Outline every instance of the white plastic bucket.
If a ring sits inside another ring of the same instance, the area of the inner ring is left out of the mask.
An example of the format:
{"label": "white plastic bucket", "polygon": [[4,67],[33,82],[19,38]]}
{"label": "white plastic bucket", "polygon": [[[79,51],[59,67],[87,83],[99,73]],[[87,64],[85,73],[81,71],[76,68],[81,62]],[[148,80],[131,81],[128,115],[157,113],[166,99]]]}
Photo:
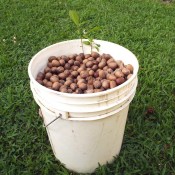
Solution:
{"label": "white plastic bucket", "polygon": [[[102,165],[113,160],[115,156],[119,154],[123,138],[124,131],[129,105],[135,94],[137,83],[138,62],[135,56],[128,50],[116,44],[109,42],[99,40],[95,40],[95,42],[101,45],[99,53],[108,53],[118,60],[123,60],[125,64],[132,64],[134,67],[134,72],[132,77],[128,81],[117,87],[106,91],[90,94],[70,94],[58,92],[48,89],[36,82],[37,73],[43,70],[47,63],[48,57],[53,55],[57,56],[66,55],[77,53],[81,53],[82,51],[80,46],[81,44],[80,40],[71,40],[52,45],[42,50],[35,55],[30,62],[28,69],[29,76],[31,81],[30,83],[32,92],[35,100],[41,109],[44,121],[52,148],[55,155],[68,169],[81,173],[92,173],[98,166],[98,162]],[[85,53],[90,53],[90,46],[84,46]]]}

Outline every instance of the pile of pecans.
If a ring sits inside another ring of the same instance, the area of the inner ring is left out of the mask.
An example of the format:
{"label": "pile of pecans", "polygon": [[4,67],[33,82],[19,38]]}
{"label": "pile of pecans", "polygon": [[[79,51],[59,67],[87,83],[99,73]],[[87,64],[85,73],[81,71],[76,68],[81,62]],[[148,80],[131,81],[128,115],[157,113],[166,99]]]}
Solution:
{"label": "pile of pecans", "polygon": [[35,80],[42,85],[53,90],[65,93],[82,94],[99,92],[107,90],[115,87],[120,85],[126,81],[132,76],[133,72],[133,66],[130,64],[126,65],[120,60],[114,60],[111,55],[107,54],[100,54],[96,52],[92,52],[91,54],[85,54],[81,53],[79,54],[75,54],[68,56],[63,55],[58,57],[54,56],[50,56],[48,60],[47,66],[44,70],[44,72],[39,72]]}

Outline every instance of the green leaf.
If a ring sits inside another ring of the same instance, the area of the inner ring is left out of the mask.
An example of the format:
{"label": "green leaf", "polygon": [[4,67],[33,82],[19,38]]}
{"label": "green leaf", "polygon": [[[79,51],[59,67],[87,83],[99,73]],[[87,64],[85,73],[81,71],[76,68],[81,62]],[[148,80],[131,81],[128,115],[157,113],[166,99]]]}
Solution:
{"label": "green leaf", "polygon": [[79,18],[78,13],[74,10],[70,10],[69,13],[69,15],[73,22],[78,26],[79,26],[80,22],[79,23]]}
{"label": "green leaf", "polygon": [[96,49],[99,53],[99,47],[97,46],[95,46]]}
{"label": "green leaf", "polygon": [[93,42],[93,38],[88,38],[89,42],[92,43]]}
{"label": "green leaf", "polygon": [[89,32],[95,32],[101,30],[99,26],[97,26],[89,30]]}
{"label": "green leaf", "polygon": [[88,41],[84,41],[82,42],[86,45],[90,45],[92,44]]}
{"label": "green leaf", "polygon": [[100,44],[96,44],[97,47],[100,47]]}

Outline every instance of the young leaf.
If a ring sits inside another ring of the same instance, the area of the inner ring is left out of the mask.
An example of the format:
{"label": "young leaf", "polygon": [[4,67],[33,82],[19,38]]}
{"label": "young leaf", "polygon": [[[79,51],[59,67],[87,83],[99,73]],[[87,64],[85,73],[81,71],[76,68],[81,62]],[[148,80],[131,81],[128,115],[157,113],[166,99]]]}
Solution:
{"label": "young leaf", "polygon": [[89,42],[92,43],[93,42],[93,38],[88,38]]}
{"label": "young leaf", "polygon": [[91,43],[88,41],[84,41],[82,42],[86,45],[90,45]]}
{"label": "young leaf", "polygon": [[79,19],[78,13],[74,10],[70,10],[69,13],[69,15],[73,22],[78,26],[79,26],[79,22],[80,24]]}
{"label": "young leaf", "polygon": [[91,29],[90,30],[89,32],[95,32],[100,30],[100,28],[101,27],[97,26]]}
{"label": "young leaf", "polygon": [[100,47],[100,44],[96,44],[97,47]]}
{"label": "young leaf", "polygon": [[96,49],[99,53],[99,47],[97,46],[95,46]]}

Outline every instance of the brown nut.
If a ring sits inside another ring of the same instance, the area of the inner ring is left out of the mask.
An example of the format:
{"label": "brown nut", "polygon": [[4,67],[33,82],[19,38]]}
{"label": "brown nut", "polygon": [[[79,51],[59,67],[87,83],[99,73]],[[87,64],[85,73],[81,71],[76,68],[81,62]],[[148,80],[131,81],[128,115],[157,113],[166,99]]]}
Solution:
{"label": "brown nut", "polygon": [[70,60],[69,59],[68,63],[71,59],[72,61],[76,58],[77,54],[72,54],[68,56]]}
{"label": "brown nut", "polygon": [[98,73],[99,73],[99,77],[103,79],[107,78],[106,77],[106,75],[105,71],[101,70],[99,70]]}
{"label": "brown nut", "polygon": [[106,66],[103,68],[104,71],[108,71],[106,70],[110,67]]}
{"label": "brown nut", "polygon": [[120,70],[116,70],[115,73],[114,73],[117,78],[124,77],[124,75],[122,71]]}
{"label": "brown nut", "polygon": [[59,90],[61,91],[62,89],[66,89],[69,88],[65,85],[61,85]]}
{"label": "brown nut", "polygon": [[91,55],[93,58],[98,58],[99,56],[100,55],[96,52],[92,52]]}
{"label": "brown nut", "polygon": [[49,62],[47,63],[47,67],[52,68],[52,64],[53,63]]}
{"label": "brown nut", "polygon": [[93,76],[89,76],[86,78],[87,84],[93,84],[94,80]]}
{"label": "brown nut", "polygon": [[44,73],[51,72],[51,69],[48,67],[47,66],[44,70]]}
{"label": "brown nut", "polygon": [[74,92],[78,87],[76,83],[72,83],[70,86],[70,87]]}
{"label": "brown nut", "polygon": [[93,89],[94,89],[94,88],[93,84],[87,84],[87,89],[90,89],[88,90]]}
{"label": "brown nut", "polygon": [[77,71],[80,73],[80,72],[84,70],[81,66]]}
{"label": "brown nut", "polygon": [[84,53],[80,53],[79,55],[83,60],[85,57]]}
{"label": "brown nut", "polygon": [[99,77],[99,73],[98,72],[94,72],[94,76],[95,78]]}
{"label": "brown nut", "polygon": [[93,65],[92,68],[93,71],[95,71],[99,68],[98,67],[97,65]]}
{"label": "brown nut", "polygon": [[113,73],[113,69],[109,68],[108,68],[106,72],[110,74]]}
{"label": "brown nut", "polygon": [[87,88],[87,84],[83,83],[79,83],[78,86],[81,90],[86,90]]}
{"label": "brown nut", "polygon": [[124,65],[123,61],[119,60],[116,60],[116,64],[117,63],[119,68],[122,69],[123,69]]}
{"label": "brown nut", "polygon": [[63,60],[66,62],[70,61],[69,60],[69,57],[65,56],[67,55],[62,55],[61,58]]}
{"label": "brown nut", "polygon": [[48,87],[52,87],[52,82],[48,81],[47,81],[45,86]]}
{"label": "brown nut", "polygon": [[78,66],[74,66],[73,65],[72,70],[76,71],[80,68]]}
{"label": "brown nut", "polygon": [[63,83],[67,86],[70,86],[73,82],[73,80],[69,80],[71,79],[65,81],[67,82]]}
{"label": "brown nut", "polygon": [[79,67],[80,66],[80,62],[78,61],[74,61],[74,65]]}
{"label": "brown nut", "polygon": [[73,82],[72,76],[71,78],[70,76],[65,79],[67,80],[72,80]]}
{"label": "brown nut", "polygon": [[89,75],[88,71],[82,71],[80,74],[81,78],[87,78]]}
{"label": "brown nut", "polygon": [[79,74],[77,77],[77,80],[80,80],[81,78],[81,76]]}
{"label": "brown nut", "polygon": [[110,87],[109,81],[108,80],[104,80],[102,83],[102,87],[105,89],[109,89]]}
{"label": "brown nut", "polygon": [[52,63],[52,67],[56,67],[60,66],[60,64],[58,60],[52,60],[51,65]]}
{"label": "brown nut", "polygon": [[85,65],[89,60],[88,59],[84,59],[83,62]]}
{"label": "brown nut", "polygon": [[43,81],[40,79],[36,79],[36,80],[39,84],[44,85]]}
{"label": "brown nut", "polygon": [[125,79],[122,77],[118,78],[116,80],[117,85],[119,85],[125,82]]}
{"label": "brown nut", "polygon": [[48,81],[47,79],[44,79],[43,82],[44,86],[45,84],[45,87]]}
{"label": "brown nut", "polygon": [[84,91],[80,88],[78,88],[75,90],[76,94],[82,94],[83,92]]}
{"label": "brown nut", "polygon": [[116,81],[110,81],[110,88],[113,88],[117,86],[117,85]]}
{"label": "brown nut", "polygon": [[52,73],[57,73],[58,72],[57,67],[52,67],[51,70]]}
{"label": "brown nut", "polygon": [[108,74],[107,77],[107,79],[111,81],[115,81],[116,80],[116,76],[111,74]]}
{"label": "brown nut", "polygon": [[99,68],[101,69],[105,67],[106,66],[106,62],[102,61],[104,62],[100,62],[98,65]]}
{"label": "brown nut", "polygon": [[75,58],[75,60],[80,62],[81,64],[83,62],[83,58],[79,55]]}
{"label": "brown nut", "polygon": [[93,76],[94,75],[94,71],[92,70],[90,70],[89,73],[90,76]]}
{"label": "brown nut", "polygon": [[64,72],[64,68],[61,66],[60,65],[57,69],[57,72],[60,73]]}
{"label": "brown nut", "polygon": [[57,58],[54,56],[50,56],[48,59],[49,62],[53,62],[51,61]]}
{"label": "brown nut", "polygon": [[129,74],[127,77],[127,80],[131,78],[133,74]]}
{"label": "brown nut", "polygon": [[124,67],[122,70],[122,73],[126,75],[126,76],[130,74],[130,70]]}
{"label": "brown nut", "polygon": [[92,56],[89,54],[85,54],[85,59],[89,58],[90,57]]}
{"label": "brown nut", "polygon": [[77,84],[78,80],[75,78],[73,82]]}
{"label": "brown nut", "polygon": [[130,71],[132,74],[134,69],[133,66],[131,64],[127,64],[125,67],[129,70],[130,70]]}
{"label": "brown nut", "polygon": [[66,63],[64,67],[65,69],[69,70],[71,67],[72,66],[68,63]]}
{"label": "brown nut", "polygon": [[102,54],[102,57],[106,59],[107,60],[109,60],[112,56],[109,54]]}
{"label": "brown nut", "polygon": [[64,73],[66,76],[67,78],[70,74],[70,70],[65,70]]}
{"label": "brown nut", "polygon": [[97,61],[100,63],[102,59],[102,57],[98,56],[100,57],[96,58],[96,62]]}
{"label": "brown nut", "polygon": [[59,78],[64,80],[65,78],[66,80],[66,76],[65,73],[61,73],[57,76],[59,76]]}
{"label": "brown nut", "polygon": [[77,71],[73,71],[72,70],[71,75],[73,75],[73,77],[77,77],[79,74],[79,72]]}
{"label": "brown nut", "polygon": [[65,93],[69,92],[68,91],[66,88],[62,88],[61,87],[60,92]]}
{"label": "brown nut", "polygon": [[88,89],[84,92],[88,94],[90,93],[93,93],[95,91],[92,89]]}
{"label": "brown nut", "polygon": [[60,82],[63,86],[65,82],[65,81],[66,80],[59,80],[59,84]]}
{"label": "brown nut", "polygon": [[93,84],[95,89],[97,89],[101,88],[102,84],[101,81],[97,80],[96,81],[95,80]]}
{"label": "brown nut", "polygon": [[82,83],[86,83],[86,80],[84,79],[79,79],[77,83],[77,85],[81,84]]}
{"label": "brown nut", "polygon": [[72,89],[67,89],[68,94],[69,93],[73,93]]}
{"label": "brown nut", "polygon": [[59,78],[55,75],[54,75],[50,77],[50,80],[52,83],[60,81],[59,80]]}
{"label": "brown nut", "polygon": [[91,61],[95,61],[94,58],[95,57],[89,57],[88,60]]}
{"label": "brown nut", "polygon": [[48,80],[50,80],[50,78],[52,75],[53,74],[49,72],[45,74],[45,78]]}
{"label": "brown nut", "polygon": [[111,58],[107,61],[107,65],[108,64],[111,62],[115,62],[116,61],[112,58]]}
{"label": "brown nut", "polygon": [[70,66],[74,65],[74,60],[71,59],[67,62],[71,65]]}
{"label": "brown nut", "polygon": [[96,60],[94,60],[92,61],[93,65],[98,65],[100,63]]}
{"label": "brown nut", "polygon": [[45,76],[42,72],[39,72],[36,79],[38,79],[43,80]]}
{"label": "brown nut", "polygon": [[61,86],[62,85],[58,82],[54,82],[52,85],[52,89],[58,91]]}
{"label": "brown nut", "polygon": [[66,60],[60,59],[59,61],[61,66],[64,66],[66,62],[64,61]]}
{"label": "brown nut", "polygon": [[91,68],[93,66],[93,62],[91,61],[87,61],[86,63],[86,67],[89,68]]}
{"label": "brown nut", "polygon": [[115,62],[109,62],[108,64],[109,68],[113,69],[114,71],[118,66],[119,65]]}

